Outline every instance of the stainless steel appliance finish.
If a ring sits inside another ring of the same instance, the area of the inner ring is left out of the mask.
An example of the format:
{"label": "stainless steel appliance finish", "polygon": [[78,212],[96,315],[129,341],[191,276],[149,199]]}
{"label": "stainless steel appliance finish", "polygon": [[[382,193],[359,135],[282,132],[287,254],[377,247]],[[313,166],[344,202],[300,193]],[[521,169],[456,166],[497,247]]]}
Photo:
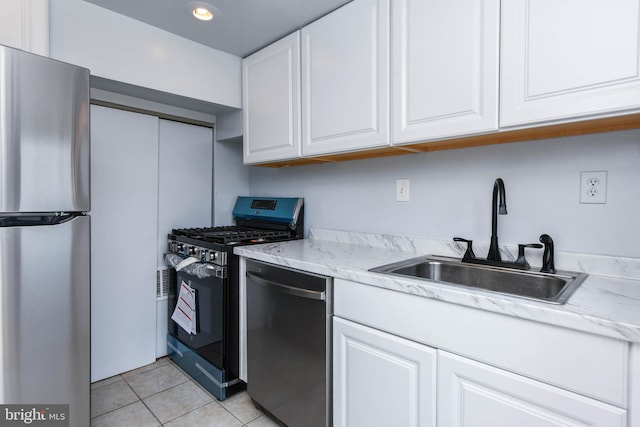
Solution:
{"label": "stainless steel appliance finish", "polygon": [[288,426],[331,426],[331,340],[332,278],[302,272],[252,260],[247,260],[246,270],[247,304],[247,392],[256,404]]}
{"label": "stainless steel appliance finish", "polygon": [[0,392],[0,401],[4,403],[27,404],[69,404],[74,421],[82,414],[87,426],[89,421],[90,370],[89,343],[90,324],[89,320],[90,242],[90,216],[76,216],[61,224],[46,226],[0,227],[0,282],[2,294],[0,339],[2,343],[2,388]]}
{"label": "stainless steel appliance finish", "polygon": [[89,73],[86,69],[6,47],[0,45],[0,213],[63,211],[68,212],[90,211],[89,147]]}
{"label": "stainless steel appliance finish", "polygon": [[69,426],[82,427],[90,425],[90,217],[85,213],[90,209],[89,152],[89,71],[84,69],[0,45],[0,403],[26,405],[69,405]]}

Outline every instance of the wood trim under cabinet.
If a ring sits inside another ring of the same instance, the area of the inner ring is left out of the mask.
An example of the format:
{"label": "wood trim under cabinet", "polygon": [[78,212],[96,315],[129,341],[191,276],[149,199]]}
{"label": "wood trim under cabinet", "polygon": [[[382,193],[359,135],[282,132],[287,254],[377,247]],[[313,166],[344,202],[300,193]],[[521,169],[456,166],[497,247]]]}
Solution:
{"label": "wood trim under cabinet", "polygon": [[640,128],[640,113],[575,122],[520,129],[499,131],[499,132],[445,140],[423,142],[400,146],[387,147],[378,149],[341,153],[329,156],[295,159],[285,161],[261,164],[255,166],[274,167],[274,168],[343,161],[367,159],[413,153],[465,148],[489,145],[565,137],[625,130],[636,129]]}
{"label": "wood trim under cabinet", "polygon": [[640,128],[640,114],[635,114],[619,116],[583,121],[512,130],[507,130],[496,133],[486,134],[440,141],[427,142],[409,145],[408,147],[423,151],[432,151],[480,146],[515,142],[519,142],[581,135]]}

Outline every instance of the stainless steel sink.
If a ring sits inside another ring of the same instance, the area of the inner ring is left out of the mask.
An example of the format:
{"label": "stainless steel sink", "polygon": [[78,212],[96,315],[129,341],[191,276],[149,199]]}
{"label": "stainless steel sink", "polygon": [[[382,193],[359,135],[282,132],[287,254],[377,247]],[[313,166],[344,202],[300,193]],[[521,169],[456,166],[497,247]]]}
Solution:
{"label": "stainless steel sink", "polygon": [[565,303],[578,286],[586,279],[587,273],[582,273],[561,271],[553,274],[463,263],[459,260],[454,258],[435,256],[424,256],[369,269],[369,271],[419,279],[425,279],[460,286],[557,304]]}

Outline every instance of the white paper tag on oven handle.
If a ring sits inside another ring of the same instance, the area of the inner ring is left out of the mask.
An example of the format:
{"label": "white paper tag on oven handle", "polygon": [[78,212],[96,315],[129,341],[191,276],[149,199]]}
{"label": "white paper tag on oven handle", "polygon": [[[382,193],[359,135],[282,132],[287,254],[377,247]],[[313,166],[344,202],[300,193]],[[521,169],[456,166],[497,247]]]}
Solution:
{"label": "white paper tag on oven handle", "polygon": [[187,332],[194,335],[197,333],[196,328],[197,311],[196,308],[196,299],[195,290],[190,287],[186,282],[182,281],[178,297],[177,303],[171,318],[174,321]]}
{"label": "white paper tag on oven handle", "polygon": [[179,263],[175,268],[176,271],[179,271],[186,267],[199,261],[197,258],[193,257],[188,257]]}

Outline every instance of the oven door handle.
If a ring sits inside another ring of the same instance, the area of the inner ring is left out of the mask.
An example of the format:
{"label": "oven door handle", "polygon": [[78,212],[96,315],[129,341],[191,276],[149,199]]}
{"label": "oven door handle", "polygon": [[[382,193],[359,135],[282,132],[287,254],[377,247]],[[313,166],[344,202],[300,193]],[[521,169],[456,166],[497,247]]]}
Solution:
{"label": "oven door handle", "polygon": [[253,272],[246,272],[246,276],[255,283],[262,286],[268,287],[279,292],[304,298],[309,299],[323,301],[326,299],[326,295],[325,291],[316,291],[303,289],[270,280]]}

